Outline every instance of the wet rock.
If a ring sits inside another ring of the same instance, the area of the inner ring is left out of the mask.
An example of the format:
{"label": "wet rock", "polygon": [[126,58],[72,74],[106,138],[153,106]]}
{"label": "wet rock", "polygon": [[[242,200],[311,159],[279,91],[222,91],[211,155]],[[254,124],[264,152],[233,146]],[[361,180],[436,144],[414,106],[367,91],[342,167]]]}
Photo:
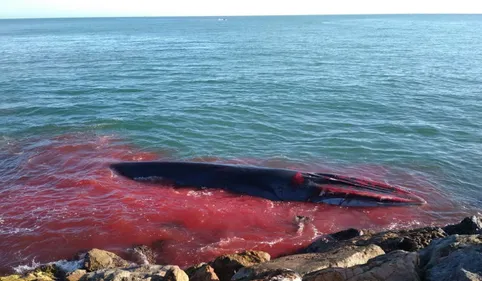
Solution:
{"label": "wet rock", "polygon": [[270,256],[268,253],[260,251],[245,251],[240,253],[224,255],[217,258],[213,261],[210,264],[221,281],[229,281],[234,274],[240,269],[244,267],[251,266],[257,264],[266,262],[270,260]]}
{"label": "wet rock", "polygon": [[167,265],[168,266],[154,265],[145,265],[143,266],[139,266],[124,268],[103,269],[85,274],[81,279],[81,281],[189,281],[188,275],[177,266]]}
{"label": "wet rock", "polygon": [[88,271],[81,269],[77,269],[79,270],[76,270],[67,274],[65,278],[68,281],[79,281],[87,272]]}
{"label": "wet rock", "polygon": [[219,281],[219,279],[213,268],[209,265],[207,264],[203,264],[197,268],[196,269],[191,271],[189,275],[188,273],[189,279],[191,281]]}
{"label": "wet rock", "polygon": [[387,253],[395,250],[416,251],[429,245],[432,240],[445,237],[448,235],[440,228],[436,227],[426,227],[417,229],[409,230],[387,231],[374,234],[367,234],[342,241],[326,239],[326,237],[317,240],[305,249],[305,252],[311,253],[314,252],[321,253],[348,246],[349,245],[364,246],[372,244],[378,245]]}
{"label": "wet rock", "polygon": [[157,255],[156,254],[149,246],[143,245],[138,245],[133,247],[128,250],[129,255],[128,259],[136,263],[137,264],[142,265],[155,264]]}
{"label": "wet rock", "polygon": [[481,234],[482,234],[482,217],[473,216],[471,217],[467,217],[463,219],[460,223],[452,225],[448,225],[442,229],[449,235],[458,234],[464,235]]}
{"label": "wet rock", "polygon": [[88,271],[95,271],[100,269],[104,269],[120,267],[128,267],[129,263],[115,254],[110,252],[94,248],[88,252],[85,256],[84,263],[84,268]]}
{"label": "wet rock", "polygon": [[244,281],[257,279],[261,279],[268,272],[270,272],[281,269],[289,269],[303,276],[309,273],[330,267],[348,267],[365,263],[370,259],[384,254],[384,251],[377,245],[359,246],[351,245],[344,248],[338,249],[323,253],[312,253],[287,256],[275,259],[271,261],[257,265],[243,268],[238,271],[232,278],[233,281]]}
{"label": "wet rock", "polygon": [[40,273],[46,275],[54,277],[59,277],[57,276],[63,275],[63,273],[60,269],[59,267],[54,264],[44,264],[46,265],[42,265],[34,270],[32,273],[36,273],[36,274]]}
{"label": "wet rock", "polygon": [[419,281],[418,269],[419,261],[418,253],[414,252],[408,252],[397,250],[384,255],[378,256],[368,261],[368,263],[347,268],[330,268],[311,273],[304,276],[303,281],[329,281],[333,280],[340,281],[408,281]]}
{"label": "wet rock", "polygon": [[184,270],[190,279],[194,275],[197,270],[206,265],[208,264],[203,262],[189,267],[184,269]]}
{"label": "wet rock", "polygon": [[482,280],[482,235],[454,235],[446,238],[434,241],[426,248],[420,251],[421,264],[424,274],[424,280],[431,281],[435,280],[439,281],[476,280]]}
{"label": "wet rock", "polygon": [[358,237],[364,234],[365,233],[361,230],[360,230],[353,228],[348,228],[350,229],[343,230],[329,235],[329,237],[333,239],[333,240],[340,241],[348,240],[353,238]]}

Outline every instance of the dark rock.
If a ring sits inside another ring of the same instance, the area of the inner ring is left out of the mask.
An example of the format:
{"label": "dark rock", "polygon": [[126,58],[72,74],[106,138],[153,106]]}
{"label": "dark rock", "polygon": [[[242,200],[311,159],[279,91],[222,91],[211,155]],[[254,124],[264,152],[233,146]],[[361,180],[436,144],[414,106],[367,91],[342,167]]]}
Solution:
{"label": "dark rock", "polygon": [[61,279],[65,277],[65,272],[64,272],[56,265],[52,263],[53,264],[48,264],[42,265],[39,267],[35,269],[34,269],[32,273],[37,274],[43,274],[47,276],[50,276],[55,279]]}
{"label": "dark rock", "polygon": [[354,238],[363,235],[363,232],[364,231],[353,228],[348,228],[350,229],[343,230],[329,235],[331,238],[337,241],[342,241]]}
{"label": "dark rock", "polygon": [[467,217],[463,219],[460,223],[452,225],[448,225],[443,228],[443,229],[448,235],[459,234],[463,235],[482,234],[482,217],[479,217],[473,216],[471,217]]}
{"label": "dark rock", "polygon": [[420,251],[421,267],[424,273],[424,280],[429,281],[451,281],[482,280],[482,235],[454,235],[446,238],[434,241],[426,248]]}
{"label": "dark rock", "polygon": [[84,263],[84,268],[88,271],[95,271],[100,269],[104,269],[120,267],[126,267],[130,264],[115,254],[110,252],[98,249],[89,250],[85,256]]}
{"label": "dark rock", "polygon": [[309,253],[314,252],[321,253],[348,246],[349,245],[364,246],[372,244],[379,245],[386,253],[396,250],[416,251],[429,245],[432,240],[445,237],[448,235],[440,228],[436,227],[426,227],[417,229],[409,230],[387,231],[374,234],[367,234],[346,240],[331,240],[324,237],[317,240],[307,247],[304,251]]}
{"label": "dark rock", "polygon": [[257,276],[251,281],[302,281],[301,276],[297,273],[291,270],[287,269],[276,269],[276,270],[264,272]]}
{"label": "dark rock", "polygon": [[203,262],[189,267],[184,269],[184,270],[190,279],[193,276],[197,270],[206,265],[208,264]]}
{"label": "dark rock", "polygon": [[365,263],[370,259],[384,254],[383,250],[378,246],[374,245],[362,246],[357,246],[351,245],[344,248],[337,249],[323,253],[312,253],[287,256],[275,259],[261,264],[243,268],[238,271],[232,278],[233,281],[245,281],[262,278],[269,272],[281,269],[289,269],[303,276],[309,273],[330,267],[348,267]]}
{"label": "dark rock", "polygon": [[270,260],[270,256],[268,253],[260,251],[245,251],[240,253],[234,254],[224,255],[217,258],[213,261],[210,264],[221,281],[229,281],[234,274],[240,269],[244,267],[251,266],[257,264],[266,262]]}
{"label": "dark rock", "polygon": [[311,273],[304,276],[302,281],[332,281],[330,280],[342,281],[419,281],[420,279],[418,272],[419,258],[417,252],[407,252],[399,250],[395,250],[385,255],[381,255],[370,260],[365,264],[355,266],[346,268],[333,267]]}

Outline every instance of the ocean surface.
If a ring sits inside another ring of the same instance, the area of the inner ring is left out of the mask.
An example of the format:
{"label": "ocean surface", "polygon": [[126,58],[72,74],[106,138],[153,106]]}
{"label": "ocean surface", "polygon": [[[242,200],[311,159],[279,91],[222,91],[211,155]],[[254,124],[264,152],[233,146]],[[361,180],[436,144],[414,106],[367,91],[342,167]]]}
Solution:
{"label": "ocean surface", "polygon": [[[20,265],[68,258],[79,251],[95,247],[111,250],[123,255],[131,245],[144,244],[153,247],[158,254],[158,262],[185,266],[246,248],[264,250],[275,256],[291,252],[309,244],[315,237],[349,227],[387,229],[450,223],[482,210],[482,15],[401,15],[397,16],[320,16],[197,18],[119,18],[0,20],[0,272],[7,272]],[[308,203],[276,202],[214,190],[176,189],[132,182],[114,175],[108,168],[109,163],[123,160],[136,161],[157,159],[249,164],[352,175],[403,186],[428,201],[425,206],[396,208],[345,208]],[[311,219],[303,225],[294,221],[298,214]]]}

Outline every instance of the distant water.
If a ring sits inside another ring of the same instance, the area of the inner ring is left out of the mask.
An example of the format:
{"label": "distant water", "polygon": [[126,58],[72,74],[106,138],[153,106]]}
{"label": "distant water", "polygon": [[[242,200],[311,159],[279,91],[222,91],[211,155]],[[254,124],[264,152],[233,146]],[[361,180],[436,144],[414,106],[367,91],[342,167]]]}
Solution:
{"label": "distant water", "polygon": [[[314,236],[348,227],[372,227],[380,229],[451,222],[482,210],[482,15],[418,15],[414,16],[347,16],[229,17],[223,21],[213,18],[135,18],[0,20],[0,249],[0,271],[35,259],[42,262],[67,257],[84,248],[99,247],[121,252],[135,243],[157,245],[163,262],[186,265],[211,258],[217,254],[247,248],[263,249],[277,255],[307,244]],[[242,163],[345,173],[405,186],[429,201],[425,207],[384,209],[350,209],[298,203],[277,203],[219,192],[177,190],[142,185],[114,177],[106,166],[113,160],[177,159]],[[301,229],[292,221],[295,215],[308,215],[314,220]]]}

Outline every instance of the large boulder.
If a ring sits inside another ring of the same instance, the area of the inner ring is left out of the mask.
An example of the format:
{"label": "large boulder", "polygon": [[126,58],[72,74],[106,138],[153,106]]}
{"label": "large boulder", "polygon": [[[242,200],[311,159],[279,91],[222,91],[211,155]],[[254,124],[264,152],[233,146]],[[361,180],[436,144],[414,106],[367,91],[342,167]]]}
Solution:
{"label": "large boulder", "polygon": [[472,216],[471,217],[467,217],[463,219],[460,223],[446,226],[443,229],[448,235],[459,234],[463,235],[482,234],[482,217]]}
{"label": "large boulder", "polygon": [[378,245],[387,253],[395,250],[416,251],[429,245],[432,240],[445,237],[448,235],[439,227],[426,227],[417,229],[409,230],[387,231],[374,234],[370,233],[364,235],[358,236],[356,231],[351,231],[355,237],[347,240],[342,240],[324,237],[317,240],[307,247],[304,252],[313,253],[321,253],[345,247],[349,245],[364,246],[372,244]]}
{"label": "large boulder", "polygon": [[418,269],[419,261],[418,253],[414,252],[408,252],[397,250],[384,255],[379,256],[372,259],[365,264],[346,268],[330,268],[308,274],[304,276],[303,281],[329,281],[333,280],[340,281],[419,281]]}
{"label": "large boulder", "polygon": [[424,273],[424,280],[429,281],[451,281],[482,280],[482,235],[454,235],[446,238],[434,241],[426,248],[420,251],[421,267]]}
{"label": "large boulder", "polygon": [[107,269],[112,268],[125,267],[129,266],[129,263],[115,254],[110,252],[94,248],[86,253],[84,260],[84,268],[88,271],[95,271],[101,269]]}
{"label": "large boulder", "polygon": [[122,268],[104,269],[88,273],[82,277],[81,281],[189,281],[188,275],[177,266],[167,265],[168,266],[154,265],[146,265],[142,266],[138,266],[126,268]]}
{"label": "large boulder", "polygon": [[220,281],[229,281],[236,272],[242,268],[269,261],[271,256],[268,253],[260,251],[244,251],[244,252],[233,254],[224,255],[217,258],[209,264],[213,267],[216,274],[219,277]]}
{"label": "large boulder", "polygon": [[384,251],[377,245],[359,246],[351,245],[344,248],[338,249],[323,253],[313,253],[292,255],[279,258],[257,265],[240,269],[232,278],[233,281],[244,281],[258,279],[263,279],[270,272],[276,271],[282,269],[289,269],[303,276],[309,273],[330,267],[350,267],[355,265],[362,264],[375,257],[384,254]]}

